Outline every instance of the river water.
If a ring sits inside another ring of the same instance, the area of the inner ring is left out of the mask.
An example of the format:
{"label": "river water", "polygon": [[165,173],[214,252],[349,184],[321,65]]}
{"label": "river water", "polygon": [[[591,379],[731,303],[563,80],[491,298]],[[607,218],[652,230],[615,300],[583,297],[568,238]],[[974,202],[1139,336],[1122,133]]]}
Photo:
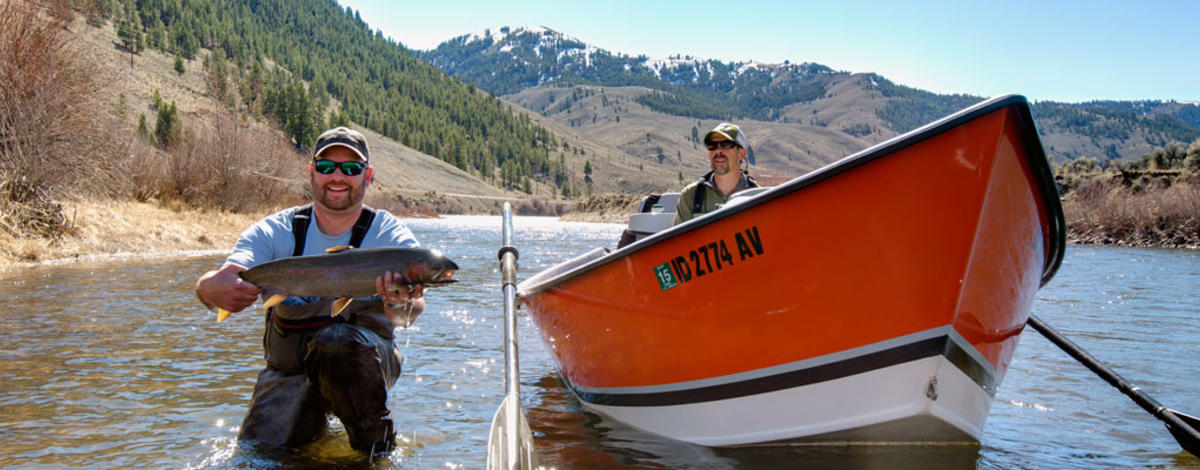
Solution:
{"label": "river water", "polygon": [[[219,265],[223,256],[132,258],[0,271],[0,449],[0,468],[483,468],[490,421],[503,397],[503,328],[497,252],[500,236],[499,217],[451,217],[408,222],[424,246],[442,249],[462,267],[457,285],[427,291],[428,309],[414,326],[397,334],[406,359],[404,373],[388,399],[402,442],[396,452],[369,463],[349,449],[340,426],[324,439],[284,456],[240,450],[235,439],[261,362],[261,312],[242,311],[221,324],[195,300],[192,290],[196,276]],[[1182,451],[1158,421],[1029,328],[995,400],[980,445],[710,449],[652,436],[584,411],[562,386],[531,322],[520,316],[522,396],[543,466],[558,468],[1135,468],[1200,468],[1200,460]],[[1070,246],[1060,273],[1038,294],[1035,313],[1168,407],[1200,413],[1200,288],[1200,252]],[[621,226],[517,217],[514,239],[521,252],[520,279],[597,245],[615,245]]]}

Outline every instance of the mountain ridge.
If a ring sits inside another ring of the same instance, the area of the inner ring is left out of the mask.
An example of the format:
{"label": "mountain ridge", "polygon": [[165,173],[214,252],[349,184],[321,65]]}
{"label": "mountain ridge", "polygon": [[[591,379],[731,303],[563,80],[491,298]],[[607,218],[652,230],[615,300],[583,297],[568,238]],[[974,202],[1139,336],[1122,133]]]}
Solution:
{"label": "mountain ridge", "polygon": [[[449,39],[430,50],[416,52],[420,57],[450,74],[507,99],[531,88],[587,86],[619,87],[638,86],[651,90],[636,100],[661,115],[689,118],[733,120],[753,119],[765,122],[793,123],[828,128],[875,144],[985,99],[970,95],[942,95],[894,83],[879,74],[838,71],[814,62],[768,64],[751,60],[725,62],[679,55],[658,59],[607,51],[546,27],[526,28],[503,27],[480,34],[468,34]],[[1107,101],[1080,103],[1030,102],[1046,148],[1053,161],[1064,161],[1086,156],[1103,160],[1134,159],[1170,142],[1189,142],[1200,136],[1200,105],[1170,101]]]}

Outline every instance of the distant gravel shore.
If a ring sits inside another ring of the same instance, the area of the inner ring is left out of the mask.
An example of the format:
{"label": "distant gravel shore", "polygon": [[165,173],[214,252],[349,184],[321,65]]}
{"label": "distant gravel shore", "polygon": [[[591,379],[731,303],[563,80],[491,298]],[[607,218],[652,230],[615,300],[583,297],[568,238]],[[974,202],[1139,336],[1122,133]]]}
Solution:
{"label": "distant gravel shore", "polygon": [[614,223],[627,223],[629,217],[636,209],[637,204],[644,195],[604,194],[589,197],[575,204],[570,211],[562,215],[560,219],[568,221]]}

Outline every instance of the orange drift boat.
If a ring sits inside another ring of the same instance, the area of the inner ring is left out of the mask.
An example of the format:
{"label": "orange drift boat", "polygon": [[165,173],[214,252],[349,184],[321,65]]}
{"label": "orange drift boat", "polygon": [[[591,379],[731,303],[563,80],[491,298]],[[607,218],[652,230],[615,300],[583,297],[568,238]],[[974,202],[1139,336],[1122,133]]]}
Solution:
{"label": "orange drift boat", "polygon": [[1030,312],[1037,289],[1052,277],[1064,256],[1064,224],[1059,198],[1025,98],[1006,96],[987,101],[773,188],[735,199],[718,211],[657,233],[610,253],[602,247],[533,276],[517,288],[569,388],[588,408],[649,432],[704,445],[719,446],[789,441],[884,442],[976,441]]}

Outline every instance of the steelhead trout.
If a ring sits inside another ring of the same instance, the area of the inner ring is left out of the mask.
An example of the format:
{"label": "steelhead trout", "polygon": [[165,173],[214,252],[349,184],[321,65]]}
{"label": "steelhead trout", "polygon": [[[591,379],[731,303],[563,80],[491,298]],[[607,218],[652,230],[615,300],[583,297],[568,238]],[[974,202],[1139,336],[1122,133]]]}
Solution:
{"label": "steelhead trout", "polygon": [[[441,286],[458,282],[451,277],[458,268],[457,264],[436,250],[400,247],[357,249],[337,246],[325,254],[283,258],[265,263],[239,273],[242,279],[262,289],[264,309],[274,306],[290,296],[312,296],[336,298],[330,316],[339,315],[354,297],[364,297],[376,294],[376,279],[387,271],[400,274],[411,284],[422,284],[427,287]],[[231,312],[219,308],[217,322],[223,321]],[[404,288],[394,284],[392,288]]]}

